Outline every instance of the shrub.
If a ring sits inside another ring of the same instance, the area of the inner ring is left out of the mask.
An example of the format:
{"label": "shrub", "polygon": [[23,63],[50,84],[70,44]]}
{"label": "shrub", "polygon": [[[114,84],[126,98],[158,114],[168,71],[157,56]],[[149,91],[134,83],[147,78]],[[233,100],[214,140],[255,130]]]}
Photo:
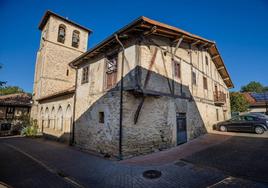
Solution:
{"label": "shrub", "polygon": [[38,128],[37,121],[29,118],[28,124],[23,124],[25,125],[21,132],[21,135],[30,136],[36,136],[38,132]]}

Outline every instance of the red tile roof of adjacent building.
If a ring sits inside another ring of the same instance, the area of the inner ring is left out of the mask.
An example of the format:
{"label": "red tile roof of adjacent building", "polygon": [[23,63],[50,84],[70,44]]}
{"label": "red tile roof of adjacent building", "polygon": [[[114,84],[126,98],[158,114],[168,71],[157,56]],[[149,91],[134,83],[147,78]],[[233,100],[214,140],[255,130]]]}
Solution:
{"label": "red tile roof of adjacent building", "polygon": [[31,106],[31,96],[29,94],[23,93],[15,93],[17,94],[1,95],[0,98],[0,105],[3,106]]}

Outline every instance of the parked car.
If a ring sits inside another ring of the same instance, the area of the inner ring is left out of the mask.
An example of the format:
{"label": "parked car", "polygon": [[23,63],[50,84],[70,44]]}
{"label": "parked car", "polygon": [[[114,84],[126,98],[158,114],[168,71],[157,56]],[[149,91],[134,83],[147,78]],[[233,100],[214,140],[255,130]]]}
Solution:
{"label": "parked car", "polygon": [[239,115],[234,117],[229,120],[217,123],[213,128],[219,131],[229,131],[248,132],[253,132],[258,134],[262,134],[266,131],[268,130],[268,120],[261,116],[251,114],[247,114],[245,115]]}

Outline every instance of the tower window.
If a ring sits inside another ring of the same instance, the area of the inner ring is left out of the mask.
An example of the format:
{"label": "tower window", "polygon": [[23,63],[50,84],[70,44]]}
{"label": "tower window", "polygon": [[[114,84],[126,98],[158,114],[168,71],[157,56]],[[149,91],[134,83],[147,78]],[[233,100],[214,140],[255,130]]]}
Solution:
{"label": "tower window", "polygon": [[77,30],[73,31],[72,40],[72,46],[78,48],[79,44],[79,31],[75,31]]}
{"label": "tower window", "polygon": [[65,26],[61,24],[59,27],[58,33],[58,37],[57,41],[61,43],[64,43],[65,40],[66,28]]}
{"label": "tower window", "polygon": [[106,85],[107,89],[111,88],[116,84],[117,78],[117,53],[116,55],[109,57],[106,59]]}
{"label": "tower window", "polygon": [[69,69],[67,69],[66,74],[66,76],[69,76]]}
{"label": "tower window", "polygon": [[83,84],[88,82],[88,76],[89,72],[87,71],[89,71],[89,67],[87,66],[83,68],[82,73],[82,84]]}

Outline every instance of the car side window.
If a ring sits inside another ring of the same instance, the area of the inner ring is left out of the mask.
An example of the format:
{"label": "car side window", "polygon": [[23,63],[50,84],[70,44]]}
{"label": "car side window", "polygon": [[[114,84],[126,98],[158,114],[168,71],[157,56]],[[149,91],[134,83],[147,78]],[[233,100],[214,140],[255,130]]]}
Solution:
{"label": "car side window", "polygon": [[244,119],[247,121],[254,121],[256,119],[254,117],[250,116],[244,116]]}
{"label": "car side window", "polygon": [[240,116],[236,116],[231,119],[233,121],[240,121],[241,120]]}

